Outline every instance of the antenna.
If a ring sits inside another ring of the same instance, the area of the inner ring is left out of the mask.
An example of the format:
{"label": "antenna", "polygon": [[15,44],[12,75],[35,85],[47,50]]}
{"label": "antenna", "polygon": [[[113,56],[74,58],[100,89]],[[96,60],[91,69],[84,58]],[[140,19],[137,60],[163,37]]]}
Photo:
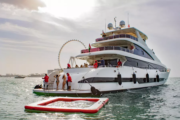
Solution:
{"label": "antenna", "polygon": [[106,18],[105,20],[105,33],[106,31]]}
{"label": "antenna", "polygon": [[115,24],[115,29],[116,27],[116,17],[114,18]]}
{"label": "antenna", "polygon": [[129,11],[128,14],[127,18],[128,16],[128,26],[129,24]]}
{"label": "antenna", "polygon": [[129,11],[128,14],[128,29],[130,27],[129,20]]}

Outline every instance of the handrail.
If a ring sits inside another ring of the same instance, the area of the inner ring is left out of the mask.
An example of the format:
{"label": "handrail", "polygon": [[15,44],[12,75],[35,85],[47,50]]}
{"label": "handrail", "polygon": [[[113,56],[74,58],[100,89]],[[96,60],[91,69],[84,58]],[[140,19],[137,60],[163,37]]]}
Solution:
{"label": "handrail", "polygon": [[101,38],[97,38],[96,41],[97,42],[105,40],[113,39],[118,38],[129,38],[137,41],[139,40],[135,37],[131,35],[127,34],[118,34],[120,35],[115,35]]}
{"label": "handrail", "polygon": [[[91,48],[90,52],[102,51],[105,50],[119,50],[131,53],[133,53],[133,50],[130,50],[126,48],[115,46],[108,46],[104,47],[92,48]],[[83,49],[85,50],[81,50],[81,53],[89,53],[89,49]]]}

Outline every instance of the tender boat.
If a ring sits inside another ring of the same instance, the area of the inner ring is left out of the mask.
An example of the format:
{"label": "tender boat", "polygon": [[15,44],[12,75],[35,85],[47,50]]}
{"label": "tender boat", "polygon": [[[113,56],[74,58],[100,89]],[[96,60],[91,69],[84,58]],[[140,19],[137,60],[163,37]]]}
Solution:
{"label": "tender boat", "polygon": [[26,78],[23,76],[15,76],[15,78]]}
{"label": "tender boat", "polygon": [[[129,27],[125,28],[125,22],[120,20],[120,27],[113,28],[112,22],[108,24],[109,32],[103,32],[101,38],[97,38],[94,43],[90,44],[95,48],[81,50],[81,54],[73,57],[77,59],[86,60],[88,64],[88,67],[79,68],[75,68],[74,66],[69,69],[63,69],[63,72],[56,70],[48,74],[50,79],[49,80],[49,86],[48,90],[38,89],[35,88],[33,91],[37,94],[76,95],[74,96],[83,95],[88,95],[97,94],[92,92],[92,86],[97,89],[102,93],[115,92],[131,89],[135,89],[163,85],[167,81],[170,71],[158,58],[153,50],[152,50],[147,46],[146,42],[148,39],[147,35],[142,32],[134,27]],[[62,75],[58,78],[60,79],[59,89],[62,89],[62,76],[67,73],[71,74],[72,80],[72,91],[56,90],[56,84],[55,79],[53,76],[57,74]],[[100,64],[98,68],[93,68],[94,60],[101,61],[101,57],[105,62],[105,67],[100,66]],[[120,58],[121,63],[122,61],[122,66],[117,67],[117,63]]]}

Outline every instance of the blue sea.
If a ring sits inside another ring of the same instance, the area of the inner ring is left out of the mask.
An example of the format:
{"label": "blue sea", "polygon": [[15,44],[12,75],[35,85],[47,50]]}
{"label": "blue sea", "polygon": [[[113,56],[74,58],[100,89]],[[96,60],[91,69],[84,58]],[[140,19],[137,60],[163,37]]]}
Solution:
{"label": "blue sea", "polygon": [[25,111],[24,107],[25,105],[39,101],[53,97],[54,96],[38,96],[32,92],[34,85],[42,83],[42,78],[28,78],[20,79],[0,77],[0,120],[62,120],[66,119],[75,120],[179,120],[180,118],[180,78],[169,78],[167,82],[163,86],[145,88],[136,90],[128,90],[123,92],[115,93],[111,93],[103,95],[102,97],[109,97],[109,103],[98,112],[99,113],[93,114],[77,113],[73,113],[43,112],[38,113],[34,112],[29,112]]}

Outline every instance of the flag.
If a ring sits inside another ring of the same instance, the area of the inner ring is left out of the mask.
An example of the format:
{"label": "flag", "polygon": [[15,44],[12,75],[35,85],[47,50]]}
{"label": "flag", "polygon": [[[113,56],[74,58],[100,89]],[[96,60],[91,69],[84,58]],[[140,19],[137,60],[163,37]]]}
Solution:
{"label": "flag", "polygon": [[89,53],[91,49],[91,45],[89,43]]}
{"label": "flag", "polygon": [[106,35],[102,29],[102,36],[106,36]]}

